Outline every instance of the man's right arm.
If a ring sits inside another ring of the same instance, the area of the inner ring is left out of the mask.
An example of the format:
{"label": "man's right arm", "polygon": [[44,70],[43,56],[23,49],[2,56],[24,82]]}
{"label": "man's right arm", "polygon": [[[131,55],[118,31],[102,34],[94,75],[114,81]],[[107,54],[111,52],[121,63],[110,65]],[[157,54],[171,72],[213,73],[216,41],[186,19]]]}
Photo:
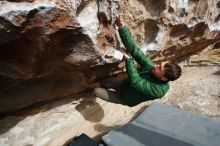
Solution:
{"label": "man's right arm", "polygon": [[149,56],[144,54],[136,44],[133,39],[127,27],[125,26],[121,26],[119,29],[119,31],[120,37],[126,49],[130,54],[141,66],[141,67],[147,69],[145,70],[150,70],[154,68],[154,64],[150,58],[149,57]]}

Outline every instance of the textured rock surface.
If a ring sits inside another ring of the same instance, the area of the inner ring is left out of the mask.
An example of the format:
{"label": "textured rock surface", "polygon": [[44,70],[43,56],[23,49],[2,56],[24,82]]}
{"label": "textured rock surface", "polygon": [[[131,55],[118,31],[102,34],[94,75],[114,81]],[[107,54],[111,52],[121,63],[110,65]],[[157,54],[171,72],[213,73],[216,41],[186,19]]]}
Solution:
{"label": "textured rock surface", "polygon": [[[217,1],[181,0],[176,1],[170,0],[160,0],[156,1],[150,0],[143,0],[138,1],[130,0],[121,2],[121,7],[120,12],[124,21],[129,27],[136,39],[139,43],[143,51],[151,50],[155,50],[159,51],[151,56],[154,60],[159,62],[165,60],[175,60],[185,56],[190,55],[205,48],[209,45],[218,41],[219,41],[219,20],[217,19],[219,14],[219,8],[217,8]],[[202,43],[204,45],[198,45]]]}
{"label": "textured rock surface", "polygon": [[42,146],[60,146],[68,142],[72,138],[83,133],[85,133],[96,140],[99,140],[100,136],[114,128],[116,128],[126,123],[136,116],[142,111],[147,108],[147,106],[153,102],[158,102],[170,105],[198,114],[220,121],[220,73],[219,59],[220,57],[219,50],[208,50],[204,53],[190,58],[190,66],[185,67],[183,71],[183,76],[175,82],[171,82],[171,88],[164,98],[160,100],[150,101],[143,103],[135,107],[129,108],[129,107],[106,102],[93,96],[91,92],[83,93],[57,101],[44,105],[25,109],[16,113],[5,116],[0,119],[0,146],[23,146],[27,145]]}
{"label": "textured rock surface", "polygon": [[16,110],[30,105],[37,102],[61,97],[82,91],[89,83],[100,78],[111,75],[115,64],[111,64],[116,61],[114,49],[119,46],[120,40],[113,25],[116,15],[120,14],[122,20],[129,28],[136,41],[140,45],[144,52],[152,50],[157,53],[151,53],[152,58],[157,62],[165,60],[178,60],[187,56],[197,53],[210,45],[213,45],[220,41],[219,1],[181,0],[177,1],[171,0],[160,0],[156,1],[150,0],[129,0],[125,1],[113,0],[101,0],[97,1],[91,0],[27,0],[17,1],[5,0],[0,2],[0,88],[0,113]]}
{"label": "textured rock surface", "polygon": [[4,37],[0,42],[1,53],[0,57],[1,93],[1,106],[0,111],[3,112],[10,110],[15,110],[29,105],[36,102],[50,99],[78,92],[83,89],[85,82],[82,71],[93,65],[98,64],[101,57],[95,49],[95,47],[92,41],[88,35],[83,33],[83,29],[78,23],[75,16],[65,10],[58,7],[54,4],[48,3],[19,3],[14,8],[15,3],[0,2],[3,9],[0,17],[1,21],[1,28],[0,35]]}

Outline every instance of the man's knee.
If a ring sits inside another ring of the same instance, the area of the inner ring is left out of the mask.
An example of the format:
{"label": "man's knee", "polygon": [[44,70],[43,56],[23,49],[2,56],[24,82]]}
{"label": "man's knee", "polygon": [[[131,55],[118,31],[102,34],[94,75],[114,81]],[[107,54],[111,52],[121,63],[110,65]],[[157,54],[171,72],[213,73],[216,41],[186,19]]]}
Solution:
{"label": "man's knee", "polygon": [[106,96],[107,96],[107,92],[106,89],[98,87],[94,89],[93,92],[97,97],[101,97],[102,98]]}

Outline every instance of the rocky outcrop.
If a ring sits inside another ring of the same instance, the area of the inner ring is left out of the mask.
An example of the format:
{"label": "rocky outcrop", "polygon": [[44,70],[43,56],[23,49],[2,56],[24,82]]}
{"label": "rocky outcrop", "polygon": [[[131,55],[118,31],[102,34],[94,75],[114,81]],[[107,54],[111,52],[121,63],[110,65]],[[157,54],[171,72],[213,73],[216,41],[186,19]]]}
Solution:
{"label": "rocky outcrop", "polygon": [[220,41],[219,14],[219,2],[215,1],[183,0],[179,1],[169,0],[161,0],[157,1],[149,0],[130,0],[126,1],[112,0],[101,0],[97,1],[91,0],[33,0],[11,1],[0,1],[0,88],[0,113],[16,110],[27,106],[37,102],[48,100],[79,92],[86,88],[88,84],[106,76],[112,75],[114,67],[117,63],[118,59],[115,49],[121,46],[117,32],[113,25],[116,15],[120,15],[123,23],[129,27],[134,38],[144,52],[153,51],[157,53],[149,53],[156,62],[160,62],[164,60],[178,60],[202,50],[212,44],[214,45]]}
{"label": "rocky outcrop", "polygon": [[[149,51],[155,53],[149,53],[156,62],[160,62],[166,60],[178,60],[185,56],[189,56],[194,53],[202,50],[206,48],[209,44],[214,44],[220,40],[219,35],[219,26],[220,22],[218,20],[219,14],[219,10],[217,1],[183,0],[179,1],[167,0],[166,1],[162,0],[155,1],[149,0],[140,0],[139,2],[131,0],[127,2],[121,2],[120,5],[121,7],[120,12],[124,21],[129,27],[133,35],[137,41],[140,45],[143,51]],[[128,15],[123,15],[126,13]]]}
{"label": "rocky outcrop", "polygon": [[[101,57],[95,48],[94,44],[89,36],[83,32],[82,28],[77,21],[77,18],[69,12],[54,5],[33,4],[28,5],[27,7],[21,7],[17,6],[17,9],[7,10],[7,12],[1,13],[0,19],[1,21],[1,25],[0,36],[3,36],[0,42],[0,49],[1,53],[0,57],[1,93],[0,91],[1,101],[1,106],[0,111],[4,112],[9,110],[13,110],[24,107],[33,103],[45,100],[52,99],[56,97],[61,97],[69,94],[78,92],[82,90],[85,83],[85,79],[83,76],[83,71],[94,65],[98,64]],[[6,4],[2,3],[1,5],[3,8]]]}

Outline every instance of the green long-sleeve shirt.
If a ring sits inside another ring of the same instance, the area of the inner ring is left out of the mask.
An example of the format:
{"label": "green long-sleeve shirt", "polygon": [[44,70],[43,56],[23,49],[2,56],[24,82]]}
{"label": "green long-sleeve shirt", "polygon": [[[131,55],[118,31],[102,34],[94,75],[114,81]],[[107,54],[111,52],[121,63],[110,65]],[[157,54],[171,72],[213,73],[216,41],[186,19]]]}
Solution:
{"label": "green long-sleeve shirt", "polygon": [[122,41],[126,49],[135,60],[136,61],[141,65],[141,69],[139,70],[135,67],[133,59],[130,59],[126,60],[126,67],[128,79],[124,81],[120,89],[120,91],[121,97],[123,102],[129,106],[134,106],[142,102],[149,100],[151,100],[163,97],[169,89],[169,85],[168,82],[165,82],[158,79],[153,75],[152,76],[151,71],[154,67],[154,64],[149,57],[150,56],[144,55],[144,54],[136,44],[132,38],[130,33],[127,27],[123,26],[123,27],[119,28],[119,33]]}

